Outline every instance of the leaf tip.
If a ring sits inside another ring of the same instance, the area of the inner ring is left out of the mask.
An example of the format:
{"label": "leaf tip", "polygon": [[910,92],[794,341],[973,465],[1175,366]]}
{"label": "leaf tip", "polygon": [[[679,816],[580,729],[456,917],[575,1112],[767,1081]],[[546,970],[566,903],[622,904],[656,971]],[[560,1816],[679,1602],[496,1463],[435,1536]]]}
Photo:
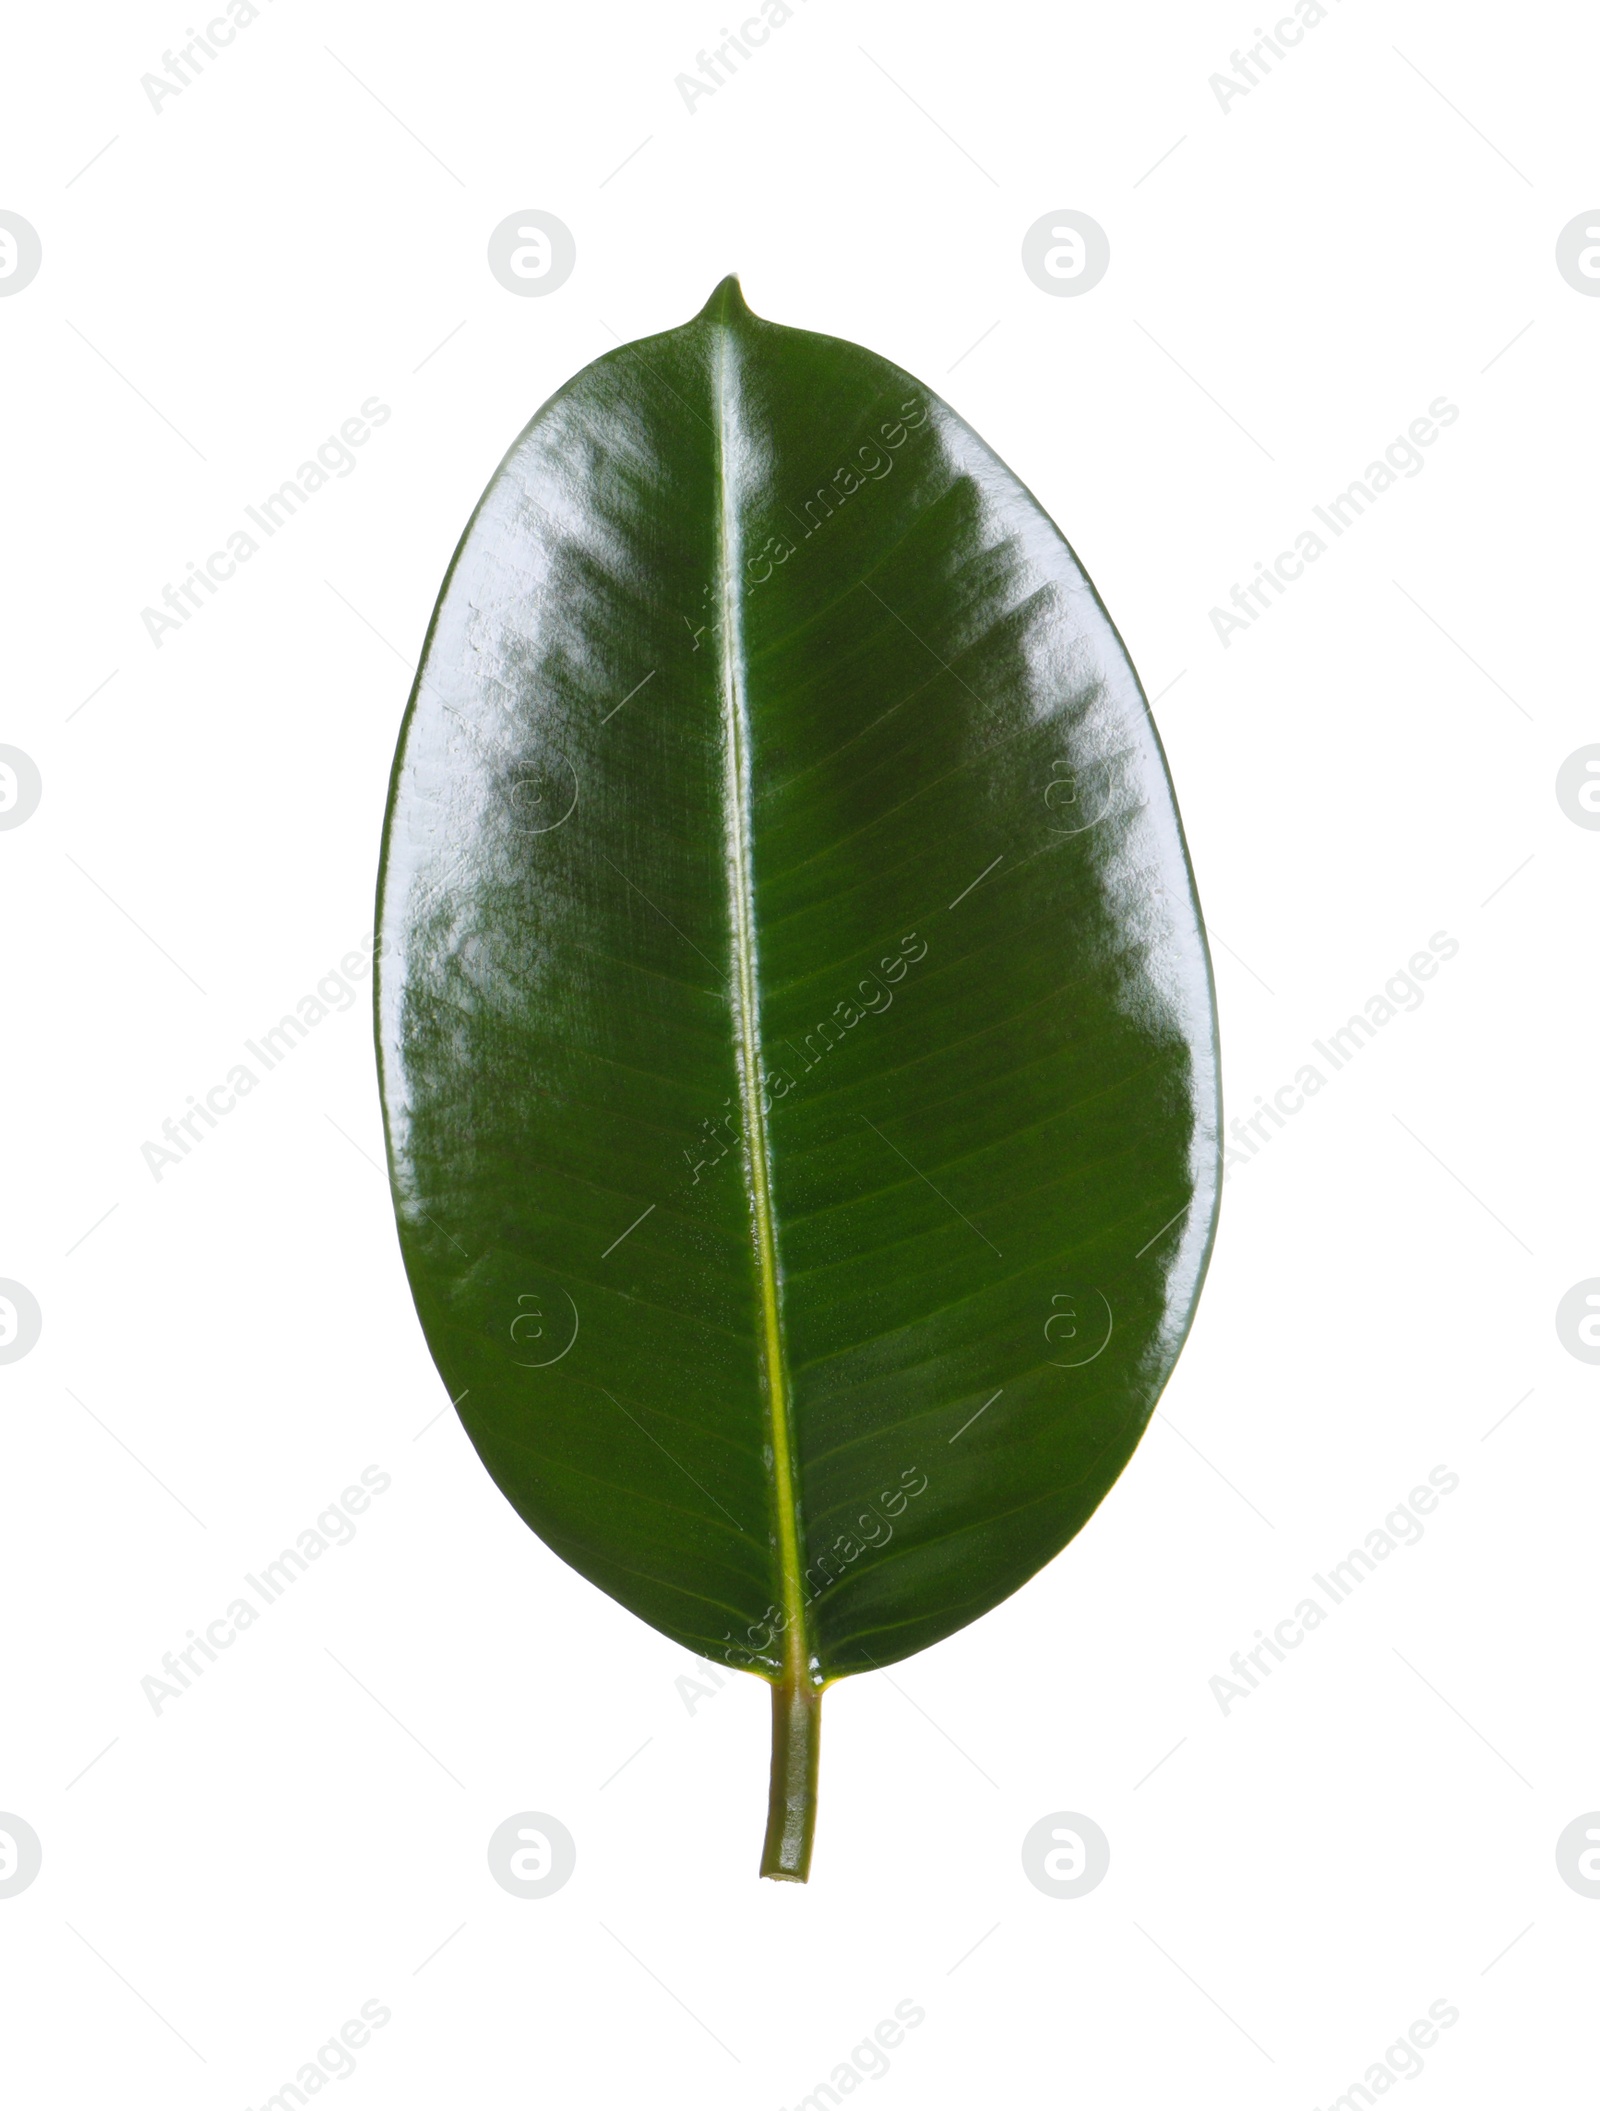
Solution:
{"label": "leaf tip", "polygon": [[752,312],[745,301],[737,274],[728,274],[716,286],[701,312],[699,319],[726,324],[735,324],[752,319]]}

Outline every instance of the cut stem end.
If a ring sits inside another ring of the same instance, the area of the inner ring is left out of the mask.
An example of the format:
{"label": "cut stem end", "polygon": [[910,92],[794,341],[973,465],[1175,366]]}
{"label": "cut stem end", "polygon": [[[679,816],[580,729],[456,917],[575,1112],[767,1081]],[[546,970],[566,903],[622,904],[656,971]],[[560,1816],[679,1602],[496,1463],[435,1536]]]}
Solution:
{"label": "cut stem end", "polygon": [[772,1688],[772,1745],[768,1821],[759,1874],[779,1880],[805,1882],[809,1876],[816,1813],[820,1730],[821,1692],[796,1680],[785,1680]]}

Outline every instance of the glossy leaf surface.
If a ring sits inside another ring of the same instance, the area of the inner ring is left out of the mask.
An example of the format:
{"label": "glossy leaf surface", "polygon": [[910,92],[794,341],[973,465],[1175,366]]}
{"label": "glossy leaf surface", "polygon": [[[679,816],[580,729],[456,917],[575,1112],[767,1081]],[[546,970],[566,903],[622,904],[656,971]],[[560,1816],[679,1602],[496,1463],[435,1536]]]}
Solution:
{"label": "glossy leaf surface", "polygon": [[561,1557],[694,1652],[749,1665],[793,1689],[900,1658],[955,1631],[1012,1592],[1078,1532],[1126,1464],[1185,1338],[1211,1243],[1218,1181],[1217,1055],[1209,967],[1185,848],[1156,732],[1122,644],[1065,540],[1028,492],[957,415],[911,376],[857,345],[757,320],[727,280],[692,324],[601,357],[547,402],[504,460],[466,531],[440,596],[396,758],[380,884],[379,1047],[393,1186],[405,1263],[429,1347],[474,1444],[508,1500]]}

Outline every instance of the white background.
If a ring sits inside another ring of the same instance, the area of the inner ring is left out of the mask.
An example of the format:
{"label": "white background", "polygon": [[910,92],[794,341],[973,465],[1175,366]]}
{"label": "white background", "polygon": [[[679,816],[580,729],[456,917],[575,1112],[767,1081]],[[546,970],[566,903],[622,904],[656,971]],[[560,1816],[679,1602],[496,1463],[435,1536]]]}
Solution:
{"label": "white background", "polygon": [[[905,1998],[927,2011],[866,2094],[907,2104],[1326,2106],[1440,1998],[1460,2011],[1401,2094],[1461,2106],[1577,2101],[1588,2055],[1600,1912],[1557,1874],[1556,1835],[1600,1800],[1594,1672],[1596,1373],[1557,1340],[1557,1301],[1600,1267],[1593,1208],[1593,834],[1557,806],[1557,767],[1600,733],[1594,662],[1594,372],[1600,309],[1556,273],[1557,232],[1596,203],[1593,10],[1344,2],[1226,114],[1207,81],[1254,32],[1247,5],[962,9],[812,0],[692,116],[673,85],[726,19],[715,6],[273,5],[158,116],[140,86],[191,18],[142,0],[18,16],[10,28],[0,202],[39,229],[44,269],[1,313],[7,741],[43,772],[40,810],[1,840],[10,1018],[1,1270],[40,1300],[42,1340],[0,1373],[5,1689],[0,1801],[43,1839],[42,1875],[0,1907],[8,2084],[29,2105],[260,2106],[368,1999],[393,2012],[333,2094],[374,2104],[794,2106]],[[1157,704],[1216,950],[1229,1113],[1247,1114],[1438,930],[1460,947],[1426,992],[1231,1179],[1200,1319],[1146,1443],[1080,1541],[1010,1603],[923,1657],[830,1694],[814,1881],[759,1883],[767,1692],[741,1676],[689,1710],[683,1655],[562,1566],[516,1521],[457,1428],[412,1317],[384,1182],[366,987],[158,1183],[140,1149],[368,932],[383,793],[410,670],[451,548],[500,454],[549,391],[616,341],[683,322],[731,268],[758,313],[871,345],[948,397],[1043,499],[1092,573]],[[159,1717],[139,1684],[371,1463],[394,1482],[340,1546]],[[393,416],[330,486],[158,650],[140,616],[372,394]],[[1207,1684],[1439,1464],[1460,1488],[1270,1680],[1224,1715]],[[1271,611],[1223,648],[1208,616],[1441,394],[1461,417]],[[514,1900],[489,1878],[488,1834],[525,1809],[554,1812],[578,1840],[577,1875],[552,1899]],[[515,299],[485,268],[489,229],[526,207],[557,213],[576,235],[577,271],[548,299]],[[1046,1898],[1024,1877],[1022,1835],[1057,1810],[1089,1813],[1111,1838],[1110,1876],[1085,1899]],[[1020,269],[1024,230],[1067,207],[1108,230],[1110,273],[1083,298],[1050,299]]]}

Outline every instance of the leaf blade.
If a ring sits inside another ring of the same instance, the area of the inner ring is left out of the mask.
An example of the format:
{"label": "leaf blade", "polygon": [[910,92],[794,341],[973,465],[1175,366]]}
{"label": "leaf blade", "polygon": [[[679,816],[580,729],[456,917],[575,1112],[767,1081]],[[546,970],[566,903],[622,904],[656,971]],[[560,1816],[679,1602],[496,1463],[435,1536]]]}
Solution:
{"label": "leaf blade", "polygon": [[396,759],[380,888],[379,1048],[401,1243],[428,1342],[486,1465],[526,1520],[566,1559],[679,1642],[793,1682],[894,1662],[996,1605],[1082,1528],[1130,1455],[1189,1326],[1215,1224],[1218,1134],[1214,1007],[1199,911],[1159,742],[1121,642],[1060,532],[975,433],[910,377],[861,348],[759,322],[725,284],[692,325],[606,356],[551,399],[508,455],[467,530],[440,598]]}

